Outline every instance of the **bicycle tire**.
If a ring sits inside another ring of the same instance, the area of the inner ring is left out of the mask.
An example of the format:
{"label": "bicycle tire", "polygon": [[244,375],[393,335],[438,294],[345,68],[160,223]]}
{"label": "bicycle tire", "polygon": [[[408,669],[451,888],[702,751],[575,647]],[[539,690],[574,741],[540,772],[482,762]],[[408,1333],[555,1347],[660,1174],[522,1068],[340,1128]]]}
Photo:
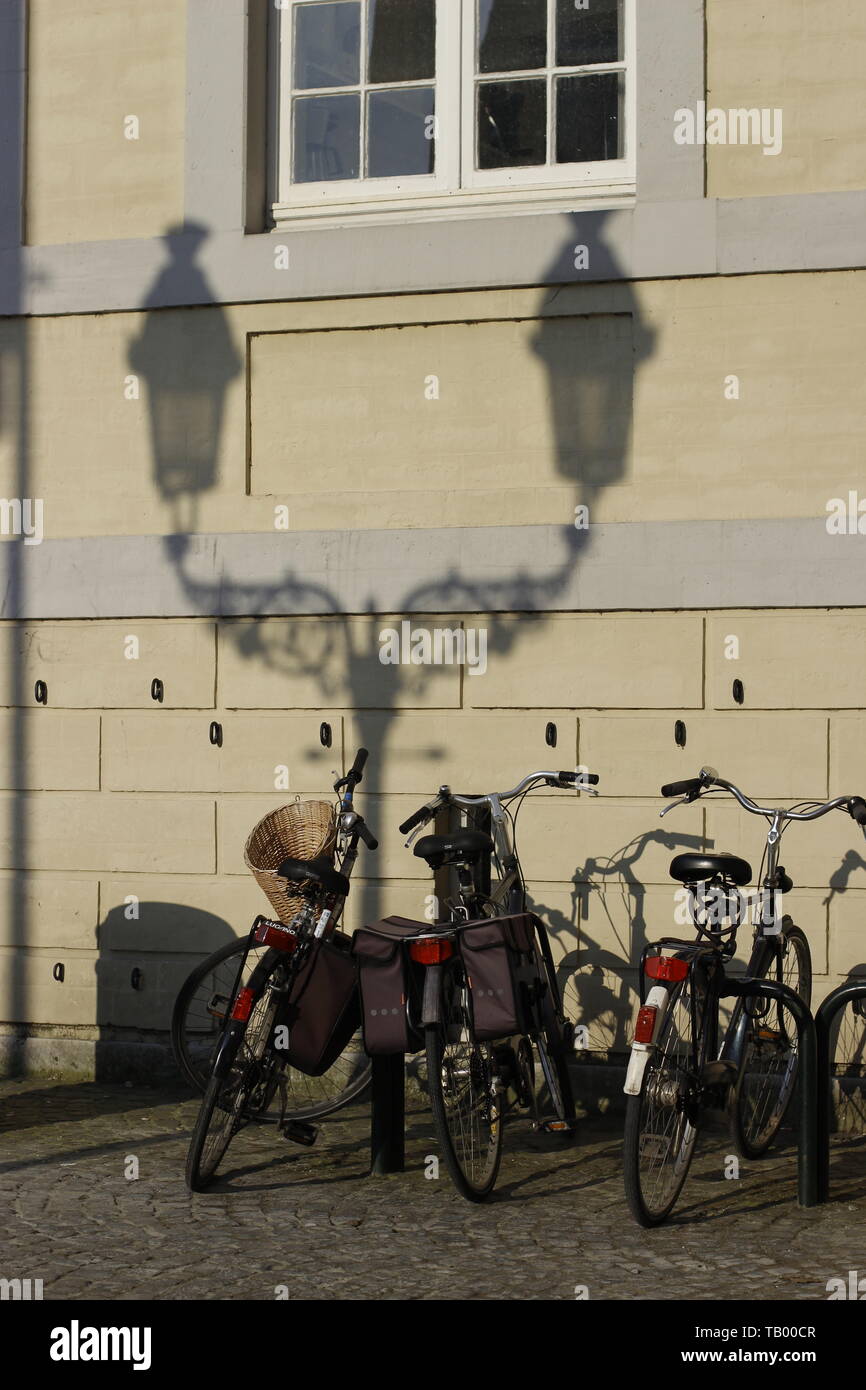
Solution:
{"label": "bicycle tire", "polygon": [[[738,1019],[746,1018],[744,1039],[737,1077],[731,1099],[731,1131],[734,1144],[741,1157],[754,1160],[766,1153],[784,1120],[792,1099],[799,1069],[796,1042],[796,1025],[788,1009],[781,1003],[772,1003],[765,1018],[752,1018],[742,1010],[738,1010]],[[808,1006],[811,1000],[811,957],[807,939],[803,931],[787,918],[783,921],[782,936],[786,944],[785,957],[775,956],[777,981],[790,985]],[[766,978],[773,963],[769,958],[759,978]],[[769,1026],[775,1016],[776,1027]]]}
{"label": "bicycle tire", "polygon": [[[240,957],[247,944],[246,937],[223,945],[195,967],[178,992],[171,1020],[171,1044],[174,1058],[185,1080],[197,1091],[205,1093],[210,1080],[215,1049],[223,1032],[222,1021],[208,1010],[207,1001],[221,990],[226,998],[234,984]],[[370,1087],[371,1063],[364,1051],[362,1033],[358,1028],[331,1068],[319,1077],[311,1077],[291,1067],[285,1068],[286,1117],[299,1120],[319,1118],[332,1114],[360,1097]],[[253,968],[266,956],[269,947],[253,947]],[[267,1113],[257,1117],[261,1122],[274,1123],[280,1119],[278,1114]]]}
{"label": "bicycle tire", "polygon": [[425,1027],[425,1043],[428,1085],[436,1135],[454,1185],[464,1198],[477,1204],[488,1199],[494,1188],[501,1158],[503,1126],[503,1098],[492,1044],[473,1040],[467,981],[460,961],[445,968],[440,981],[440,1021]]}
{"label": "bicycle tire", "polygon": [[[645,1071],[640,1094],[627,1098],[623,1148],[623,1168],[626,1199],[632,1216],[642,1227],[657,1227],[669,1216],[686,1180],[698,1136],[700,1117],[698,1104],[699,1074],[706,1049],[706,1011],[701,1010],[696,1048],[694,1044],[691,1001],[692,975],[674,985],[653,1053]],[[664,1161],[654,1171],[650,1162],[653,1152]],[[667,1179],[663,1184],[659,1176],[669,1168]]]}
{"label": "bicycle tire", "polygon": [[[273,969],[280,962],[269,958],[279,954],[270,950],[254,969],[249,986],[253,994],[252,1007],[246,1023],[236,1033],[226,1032],[215,1056],[213,1072],[202,1100],[187,1155],[186,1182],[192,1192],[203,1192],[209,1187],[232,1139],[253,1116],[247,1111],[250,1098],[262,1081],[262,1066],[280,1002],[266,987]],[[271,1096],[266,1095],[263,1104],[266,1109]]]}
{"label": "bicycle tire", "polygon": [[864,1115],[866,1115],[866,997],[849,1000],[837,1014],[832,1027],[830,1047],[830,1071],[833,1126],[837,1134],[850,1135],[862,1132]]}

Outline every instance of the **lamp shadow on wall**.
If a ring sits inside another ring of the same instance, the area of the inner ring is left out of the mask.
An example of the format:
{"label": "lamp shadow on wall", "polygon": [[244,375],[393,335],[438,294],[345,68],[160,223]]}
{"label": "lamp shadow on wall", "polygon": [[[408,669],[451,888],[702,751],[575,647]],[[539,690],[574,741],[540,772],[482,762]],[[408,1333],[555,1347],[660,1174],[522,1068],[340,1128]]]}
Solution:
{"label": "lamp shadow on wall", "polygon": [[[209,229],[194,222],[168,229],[164,237],[169,259],[154,283],[144,305],[148,310],[142,334],[129,345],[128,365],[146,384],[154,484],[169,509],[172,533],[177,536],[189,535],[198,529],[198,504],[201,496],[216,486],[226,393],[232,381],[243,371],[244,358],[234,343],[224,311],[214,302],[215,294],[197,259]],[[181,312],[154,308],[165,304],[185,304],[199,307]]]}
{"label": "lamp shadow on wall", "polygon": [[[389,746],[399,710],[448,707],[437,686],[447,667],[383,665],[380,658],[381,615],[484,614],[489,665],[519,650],[524,626],[507,615],[530,614],[534,630],[559,606],[570,610],[569,590],[576,570],[593,548],[593,522],[608,491],[629,480],[634,384],[642,365],[657,349],[654,331],[644,322],[634,287],[626,280],[604,230],[609,214],[593,213],[590,251],[591,283],[578,266],[575,250],[585,239],[586,218],[571,213],[561,246],[543,275],[527,368],[540,362],[546,382],[553,474],[567,484],[567,499],[556,535],[556,552],[510,574],[467,561],[407,587],[396,604],[372,591],[358,594],[349,618],[344,598],[289,565],[265,580],[247,580],[243,574],[196,575],[191,534],[201,495],[217,485],[224,396],[241,370],[242,353],[233,343],[225,316],[211,296],[212,336],[205,351],[193,361],[177,327],[178,313],[159,307],[198,276],[195,297],[182,290],[180,302],[206,302],[207,281],[193,263],[206,229],[172,229],[165,236],[171,259],[154,286],[143,334],[130,346],[129,364],[147,380],[154,483],[167,505],[172,531],[165,537],[165,553],[192,611],[225,619],[255,616],[283,619],[269,624],[222,621],[219,639],[252,665],[314,682],[321,708],[339,708],[355,714],[355,741],[371,749],[363,789],[369,795],[386,791],[399,753]],[[617,1039],[623,1040],[627,972],[634,962],[609,952],[610,967],[623,975],[623,990],[612,1000],[589,984],[582,987],[582,1008],[615,1011]],[[570,921],[553,914],[567,973],[572,973],[577,947],[604,950],[578,921],[578,894]],[[419,801],[436,788],[448,770],[448,749],[426,748],[429,773],[418,786]],[[373,879],[364,886],[364,915],[368,921],[389,911],[387,886]],[[642,848],[610,870],[621,875],[640,913],[643,891],[631,869]],[[562,881],[567,884],[579,870],[563,847]],[[357,546],[377,545],[377,534],[358,531]],[[694,844],[693,837],[668,836],[672,850]],[[292,477],[288,472],[279,501],[292,501]],[[291,383],[287,383],[284,407],[288,423],[292,410]],[[486,780],[493,789],[503,780],[492,765]],[[588,509],[588,527],[574,524],[580,507]],[[460,494],[454,498],[453,524],[460,524]],[[459,783],[459,766],[452,764],[451,784]],[[331,619],[312,628],[313,614]],[[328,378],[327,391],[338,391],[340,383]],[[548,756],[540,741],[537,766]],[[375,826],[381,839],[393,830]],[[178,382],[190,389],[186,404]],[[361,869],[374,876],[374,863]]]}

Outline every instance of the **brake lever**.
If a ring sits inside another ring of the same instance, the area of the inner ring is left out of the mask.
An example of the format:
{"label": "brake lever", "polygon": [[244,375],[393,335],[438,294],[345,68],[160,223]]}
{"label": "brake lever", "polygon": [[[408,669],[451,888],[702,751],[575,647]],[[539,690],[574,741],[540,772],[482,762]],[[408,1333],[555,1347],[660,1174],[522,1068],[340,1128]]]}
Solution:
{"label": "brake lever", "polygon": [[697,799],[699,793],[686,793],[681,797],[669,803],[659,814],[659,818],[663,818],[669,811],[680,805],[689,803]]}

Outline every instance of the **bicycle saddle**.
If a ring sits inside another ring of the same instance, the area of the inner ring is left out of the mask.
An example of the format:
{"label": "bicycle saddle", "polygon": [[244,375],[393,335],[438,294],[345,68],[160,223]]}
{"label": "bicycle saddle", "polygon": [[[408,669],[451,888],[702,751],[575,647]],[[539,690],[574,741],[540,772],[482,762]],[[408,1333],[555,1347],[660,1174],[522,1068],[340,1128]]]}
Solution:
{"label": "bicycle saddle", "polygon": [[752,876],[752,869],[748,862],[732,854],[726,853],[706,854],[695,852],[688,852],[677,855],[672,861],[670,867],[670,876],[684,883],[705,882],[715,878],[722,878],[738,886],[742,886],[748,883]]}
{"label": "bicycle saddle", "polygon": [[413,854],[417,857],[424,858],[433,870],[445,864],[466,863],[475,863],[483,856],[489,856],[495,847],[492,839],[487,833],[466,829],[449,834],[439,835],[427,835],[420,838],[414,847]]}
{"label": "bicycle saddle", "polygon": [[295,882],[308,881],[323,888],[327,892],[347,896],[350,886],[348,878],[335,869],[327,857],[320,857],[308,861],[291,858],[284,860],[277,869],[277,873],[288,880]]}

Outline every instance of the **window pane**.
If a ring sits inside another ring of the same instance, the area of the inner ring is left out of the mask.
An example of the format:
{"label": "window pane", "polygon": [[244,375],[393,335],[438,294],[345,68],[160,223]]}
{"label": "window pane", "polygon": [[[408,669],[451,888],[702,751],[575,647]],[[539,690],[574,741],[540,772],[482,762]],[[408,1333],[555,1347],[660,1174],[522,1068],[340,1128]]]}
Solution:
{"label": "window pane", "polygon": [[589,8],[577,9],[573,0],[557,0],[556,66],[572,66],[614,62],[623,59],[621,0],[589,0]]}
{"label": "window pane", "polygon": [[369,93],[368,101],[368,176],[375,177],[430,174],[434,168],[434,142],[433,137],[434,91],[432,87],[412,89],[401,89]]}
{"label": "window pane", "polygon": [[436,0],[368,0],[368,82],[379,83],[435,78],[435,20]]}
{"label": "window pane", "polygon": [[622,158],[624,122],[622,115],[624,82],[622,73],[582,75],[556,78],[556,159],[557,163],[586,162]]}
{"label": "window pane", "polygon": [[294,130],[294,159],[293,182],[297,183],[335,179],[350,179],[359,177],[360,99],[357,93],[296,99],[293,104]]}
{"label": "window pane", "polygon": [[542,80],[518,80],[507,82],[488,82],[479,84],[477,113],[478,129],[478,169],[542,164],[546,163],[546,83]]}
{"label": "window pane", "polygon": [[478,0],[478,71],[485,73],[516,71],[544,67],[547,60],[547,0]]}
{"label": "window pane", "polygon": [[295,10],[294,87],[300,89],[351,85],[358,82],[360,75],[360,5],[357,0],[341,0],[337,3],[298,5]]}

